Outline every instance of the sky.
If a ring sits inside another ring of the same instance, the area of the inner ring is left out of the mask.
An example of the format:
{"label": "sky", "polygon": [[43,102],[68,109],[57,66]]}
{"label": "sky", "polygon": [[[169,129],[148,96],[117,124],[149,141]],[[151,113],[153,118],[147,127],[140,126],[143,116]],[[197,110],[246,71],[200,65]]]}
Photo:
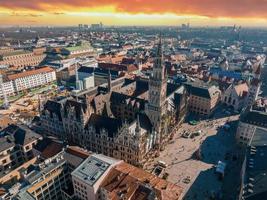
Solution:
{"label": "sky", "polygon": [[176,26],[186,22],[193,26],[217,26],[236,25],[256,27],[267,27],[267,0],[0,0],[0,26],[13,25],[22,25],[41,26],[45,25],[58,26],[65,26],[81,24],[89,24],[102,22],[105,25],[130,25],[153,26],[157,25]]}

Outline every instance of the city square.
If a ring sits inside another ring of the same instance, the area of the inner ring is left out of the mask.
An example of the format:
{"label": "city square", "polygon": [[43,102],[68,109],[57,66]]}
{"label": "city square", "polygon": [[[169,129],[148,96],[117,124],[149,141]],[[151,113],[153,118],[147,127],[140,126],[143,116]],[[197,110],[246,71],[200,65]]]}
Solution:
{"label": "city square", "polygon": [[53,0],[0,0],[0,200],[267,200],[267,35],[266,0],[211,0],[188,1],[184,0],[115,0],[109,1]]}
{"label": "city square", "polygon": [[[217,116],[216,113],[214,119],[201,121],[196,125],[190,125],[187,123],[183,123],[174,137],[160,154],[160,156],[153,161],[149,166],[147,170],[153,169],[153,166],[157,164],[157,161],[164,161],[167,165],[166,172],[169,174],[167,179],[172,182],[185,188],[188,188],[186,194],[185,199],[209,199],[213,194],[221,194],[223,199],[231,199],[231,193],[237,191],[238,183],[238,176],[235,181],[232,179],[227,181],[227,176],[231,176],[232,169],[238,162],[238,166],[234,171],[239,171],[241,167],[240,163],[241,157],[239,161],[232,161],[232,156],[239,152],[241,156],[241,153],[235,141],[235,131],[237,120],[239,119],[239,115],[227,115],[217,111]],[[215,173],[215,169],[218,161],[222,161],[227,162],[226,177],[221,181]],[[201,129],[201,134],[193,139],[189,138],[182,138],[182,132],[195,132]],[[234,186],[230,186],[231,192],[226,193],[224,197],[224,184],[228,187],[230,182],[235,182]],[[226,123],[233,124],[230,130],[224,130],[223,127]],[[201,158],[197,159],[196,152],[201,148]],[[225,161],[226,155],[230,155],[228,159]],[[190,179],[187,183],[186,179]]]}

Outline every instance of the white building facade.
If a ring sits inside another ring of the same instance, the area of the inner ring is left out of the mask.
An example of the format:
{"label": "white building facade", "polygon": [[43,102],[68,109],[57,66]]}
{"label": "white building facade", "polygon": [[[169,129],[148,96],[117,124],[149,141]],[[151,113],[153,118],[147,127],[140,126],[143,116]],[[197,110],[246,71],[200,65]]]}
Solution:
{"label": "white building facade", "polygon": [[12,81],[6,81],[8,82],[3,82],[1,87],[0,88],[0,97],[3,97],[4,96],[4,92],[7,96],[10,96],[14,94],[15,92]]}
{"label": "white building facade", "polygon": [[246,103],[246,99],[248,94],[248,90],[249,90],[247,83],[241,83],[243,84],[235,85],[231,84],[225,91],[222,95],[222,102],[228,106],[230,106],[234,108],[234,110],[238,110],[242,108],[243,108],[244,104]]}
{"label": "white building facade", "polygon": [[3,97],[3,90],[7,96],[10,96],[21,91],[29,89],[48,84],[55,81],[56,79],[56,74],[54,70],[52,68],[48,67],[44,67],[39,69],[27,71],[20,73],[10,75],[6,78],[9,80],[5,82],[4,81],[0,90],[0,97]]}

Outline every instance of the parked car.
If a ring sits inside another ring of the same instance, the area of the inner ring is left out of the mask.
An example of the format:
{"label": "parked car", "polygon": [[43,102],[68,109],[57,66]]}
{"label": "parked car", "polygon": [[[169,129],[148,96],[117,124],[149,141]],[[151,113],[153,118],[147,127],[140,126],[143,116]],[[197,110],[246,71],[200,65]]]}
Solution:
{"label": "parked car", "polygon": [[158,161],[157,164],[162,167],[165,168],[167,168],[167,163],[163,161]]}

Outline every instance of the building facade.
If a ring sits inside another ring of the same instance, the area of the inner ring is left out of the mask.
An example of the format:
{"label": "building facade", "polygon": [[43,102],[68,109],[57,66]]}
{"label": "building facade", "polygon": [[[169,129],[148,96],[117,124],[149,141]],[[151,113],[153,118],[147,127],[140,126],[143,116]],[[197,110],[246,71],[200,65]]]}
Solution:
{"label": "building facade", "polygon": [[167,112],[167,103],[166,99],[167,89],[167,72],[165,67],[162,62],[163,62],[163,57],[162,53],[161,40],[158,46],[157,53],[157,54],[151,76],[149,80],[149,86],[148,103],[145,111],[152,124],[154,130],[156,134],[156,142],[159,146],[161,142],[161,141],[165,134],[166,127],[168,124],[164,122],[164,116]]}
{"label": "building facade", "polygon": [[159,178],[139,168],[135,167],[120,160],[116,160],[102,155],[94,154],[88,158],[77,168],[72,173],[72,180],[74,188],[75,197],[82,200],[100,200],[123,199],[127,200],[132,199],[146,199],[178,200],[182,199],[182,188]]}
{"label": "building facade", "polygon": [[[73,189],[71,176],[71,172],[79,166],[90,154],[86,151],[78,147],[74,146],[68,146],[63,149],[51,149],[51,143],[47,147],[43,146],[45,148],[42,154],[46,154],[48,157],[44,159],[38,156],[35,157],[31,160],[23,164],[19,167],[7,174],[5,178],[0,180],[1,186],[8,189],[3,193],[0,194],[0,199],[32,200],[49,200],[74,199]],[[10,181],[11,177],[16,178],[13,183]],[[41,140],[42,144],[45,140]],[[37,145],[40,145],[39,141]]]}
{"label": "building facade", "polygon": [[249,88],[247,100],[246,105],[248,107],[252,106],[254,103],[258,98],[261,86],[262,83],[261,83],[260,79],[256,78],[254,78],[249,84]]}
{"label": "building facade", "polygon": [[189,94],[189,103],[188,108],[189,106],[189,111],[197,115],[205,117],[210,117],[218,104],[220,100],[221,94],[220,90],[214,86],[198,85],[200,86],[194,85],[190,85],[188,86]]}
{"label": "building facade", "polygon": [[6,96],[11,96],[15,94],[15,91],[12,81],[7,81],[3,82],[1,81],[0,93],[0,97],[3,97],[5,93]]}
{"label": "building facade", "polygon": [[[6,95],[10,95],[26,90],[41,86],[46,85],[55,81],[56,80],[56,76],[55,72],[52,68],[48,67],[43,67],[38,69],[26,71],[23,72],[10,75],[7,76],[7,81],[4,82],[3,85],[2,89],[5,90]],[[3,91],[0,91],[0,97],[2,93],[3,95]]]}
{"label": "building facade", "polygon": [[267,179],[266,177],[267,167],[266,157],[267,149],[266,145],[267,141],[267,129],[256,128],[255,132],[252,137],[248,144],[246,152],[241,171],[241,177],[240,192],[238,198],[240,200],[263,199],[265,198],[267,191],[265,186]]}
{"label": "building facade", "polygon": [[72,172],[72,181],[74,190],[74,194],[78,199],[85,200],[98,200],[102,198],[100,198],[99,189],[101,184],[113,166],[121,161],[117,160],[101,155],[94,154],[88,158],[79,166]]}
{"label": "building facade", "polygon": [[45,48],[41,48],[39,49],[33,49],[33,51],[18,50],[14,50],[9,52],[6,52],[1,55],[0,56],[0,65],[5,65],[22,68],[28,66],[37,66],[45,59],[46,55],[44,54],[45,50]]}
{"label": "building facade", "polygon": [[267,129],[267,113],[263,111],[259,111],[251,109],[247,109],[243,114],[242,112],[240,119],[237,130],[236,135],[236,139],[239,144],[243,145],[247,145],[253,136],[254,133],[257,128]]}
{"label": "building facade", "polygon": [[162,63],[161,48],[161,43],[158,48],[158,55],[155,60],[155,68],[149,80],[134,80],[123,77],[113,80],[110,73],[105,83],[101,85],[86,90],[82,90],[76,93],[71,97],[65,98],[58,101],[49,101],[44,105],[44,109],[41,115],[41,123],[45,133],[57,136],[95,152],[120,159],[137,166],[143,166],[148,157],[152,157],[155,152],[161,148],[164,148],[164,144],[169,140],[172,131],[176,124],[178,119],[183,120],[187,103],[183,97],[187,95],[180,85],[172,84],[167,82],[167,77],[165,68]]}
{"label": "building facade", "polygon": [[16,168],[21,165],[25,162],[30,160],[34,157],[33,152],[33,148],[37,143],[38,141],[42,139],[42,136],[32,131],[26,127],[24,126],[10,125],[4,129],[0,132],[0,147],[1,145],[0,152],[0,178],[5,173]]}
{"label": "building facade", "polygon": [[222,102],[226,105],[233,108],[235,110],[239,110],[243,108],[245,106],[248,93],[249,89],[247,83],[244,83],[236,85],[232,84],[226,89],[222,95]]}

